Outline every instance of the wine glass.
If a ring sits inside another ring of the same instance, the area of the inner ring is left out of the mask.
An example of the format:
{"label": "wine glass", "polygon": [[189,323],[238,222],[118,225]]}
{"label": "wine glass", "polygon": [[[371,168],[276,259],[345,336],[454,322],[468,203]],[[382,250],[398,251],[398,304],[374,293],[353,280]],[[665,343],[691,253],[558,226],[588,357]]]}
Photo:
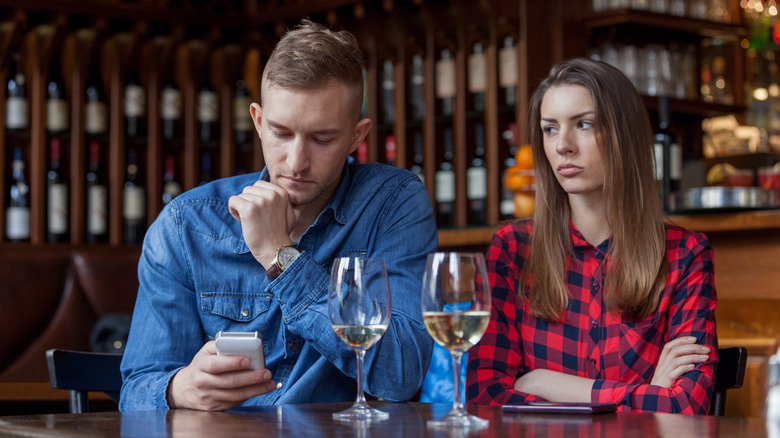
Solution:
{"label": "wine glass", "polygon": [[486,267],[483,255],[479,253],[437,252],[428,255],[422,288],[422,309],[424,322],[427,330],[434,340],[452,353],[454,365],[454,401],[451,411],[442,418],[428,421],[429,427],[471,427],[480,428],[488,425],[488,421],[469,414],[465,409],[460,396],[460,365],[462,354],[480,340],[486,329],[490,318],[491,292],[487,279]]}
{"label": "wine glass", "polygon": [[370,407],[366,402],[363,386],[364,376],[363,367],[365,352],[381,338],[387,329],[391,314],[391,295],[386,267],[383,258],[359,257],[341,257],[333,261],[328,305],[331,324],[336,334],[357,353],[357,378],[358,392],[356,401],[348,410],[332,414],[334,419],[351,421],[356,420],[380,420],[389,418],[388,413]]}

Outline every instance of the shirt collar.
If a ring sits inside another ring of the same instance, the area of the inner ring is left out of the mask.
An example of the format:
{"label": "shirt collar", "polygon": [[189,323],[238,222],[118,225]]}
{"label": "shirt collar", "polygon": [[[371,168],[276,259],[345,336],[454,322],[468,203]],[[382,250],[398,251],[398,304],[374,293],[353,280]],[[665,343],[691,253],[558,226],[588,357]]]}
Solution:
{"label": "shirt collar", "polygon": [[[594,248],[584,237],[571,220],[569,221],[570,233],[572,240],[573,246],[576,248],[581,248],[585,249],[590,248]],[[605,254],[608,252],[609,247],[611,240],[611,236],[602,242],[597,246],[595,248]]]}

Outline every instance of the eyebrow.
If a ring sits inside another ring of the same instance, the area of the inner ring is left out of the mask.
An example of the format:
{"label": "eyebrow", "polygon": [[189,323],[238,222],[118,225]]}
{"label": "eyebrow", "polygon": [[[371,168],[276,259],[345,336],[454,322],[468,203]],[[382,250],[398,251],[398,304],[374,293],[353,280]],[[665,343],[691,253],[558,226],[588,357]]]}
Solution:
{"label": "eyebrow", "polygon": [[[595,110],[587,110],[580,113],[574,115],[569,118],[569,120],[575,120],[583,117],[590,114],[595,114]],[[542,121],[548,122],[557,121],[557,119],[553,118],[541,118]]]}
{"label": "eyebrow", "polygon": [[[316,130],[308,134],[323,135],[335,135],[341,132],[339,129],[333,128],[335,129],[328,129]],[[275,129],[289,130],[289,128],[284,125],[271,120],[266,120],[269,126]]]}

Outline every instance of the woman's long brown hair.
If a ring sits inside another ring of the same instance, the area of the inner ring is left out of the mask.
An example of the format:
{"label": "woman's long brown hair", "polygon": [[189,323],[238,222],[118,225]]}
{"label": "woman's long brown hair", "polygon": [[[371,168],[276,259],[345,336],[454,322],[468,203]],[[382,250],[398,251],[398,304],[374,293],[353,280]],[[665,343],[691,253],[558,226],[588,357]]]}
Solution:
{"label": "woman's long brown hair", "polygon": [[647,112],[635,88],[627,77],[617,69],[603,62],[580,58],[557,64],[534,93],[529,104],[529,140],[532,146],[537,179],[536,205],[530,252],[522,277],[522,285],[530,283],[530,288],[526,291],[533,313],[538,317],[549,320],[560,320],[567,306],[569,297],[567,285],[567,259],[573,251],[569,230],[570,210],[567,195],[558,182],[545,155],[540,120],[541,101],[550,88],[564,84],[584,86],[592,96],[596,113],[594,125],[605,171],[604,192],[606,203],[606,215],[612,234],[608,256],[610,260],[604,290],[607,309],[636,320],[644,319],[656,310],[667,276],[665,227],[664,217],[653,169],[653,137]]}

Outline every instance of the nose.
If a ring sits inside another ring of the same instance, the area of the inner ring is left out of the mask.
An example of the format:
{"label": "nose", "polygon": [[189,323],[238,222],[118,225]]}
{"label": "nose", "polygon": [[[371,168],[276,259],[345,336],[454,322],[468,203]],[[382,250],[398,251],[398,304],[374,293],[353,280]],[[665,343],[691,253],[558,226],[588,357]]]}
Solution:
{"label": "nose", "polygon": [[574,153],[576,150],[576,142],[574,138],[574,134],[573,130],[568,128],[562,127],[557,138],[556,152],[561,155],[568,155]]}
{"label": "nose", "polygon": [[306,146],[306,142],[304,137],[296,134],[295,138],[287,155],[287,164],[290,170],[295,174],[299,174],[305,171],[308,167],[310,162],[308,150]]}

